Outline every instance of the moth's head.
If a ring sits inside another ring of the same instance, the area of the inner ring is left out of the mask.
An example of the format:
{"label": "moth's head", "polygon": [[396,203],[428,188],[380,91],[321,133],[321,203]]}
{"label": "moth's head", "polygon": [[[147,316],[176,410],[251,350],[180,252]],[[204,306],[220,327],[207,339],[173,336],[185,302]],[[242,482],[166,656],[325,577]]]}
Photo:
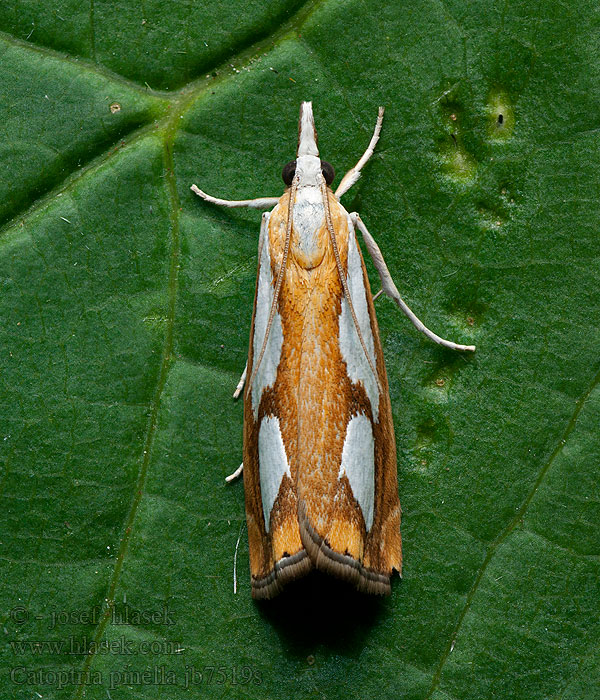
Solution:
{"label": "moth's head", "polygon": [[312,108],[312,102],[303,102],[300,109],[297,156],[296,160],[287,163],[282,172],[282,177],[286,186],[290,186],[295,178],[298,187],[311,186],[321,186],[323,179],[328,186],[332,183],[334,176],[334,169],[329,163],[320,160],[317,145],[317,137]]}

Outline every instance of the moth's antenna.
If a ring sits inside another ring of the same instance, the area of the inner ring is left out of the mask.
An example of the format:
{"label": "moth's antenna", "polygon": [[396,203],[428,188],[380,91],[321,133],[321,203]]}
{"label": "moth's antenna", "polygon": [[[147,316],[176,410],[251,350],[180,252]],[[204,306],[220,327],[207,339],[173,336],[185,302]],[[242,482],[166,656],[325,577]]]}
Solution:
{"label": "moth's antenna", "polygon": [[348,304],[355,327],[362,347],[368,362],[373,373],[380,391],[383,393],[377,372],[372,360],[369,354],[362,334],[360,328],[343,269],[335,236],[328,200],[327,186],[324,177],[321,182],[321,189],[323,197],[325,212],[326,223],[329,232],[335,259],[345,298]]}

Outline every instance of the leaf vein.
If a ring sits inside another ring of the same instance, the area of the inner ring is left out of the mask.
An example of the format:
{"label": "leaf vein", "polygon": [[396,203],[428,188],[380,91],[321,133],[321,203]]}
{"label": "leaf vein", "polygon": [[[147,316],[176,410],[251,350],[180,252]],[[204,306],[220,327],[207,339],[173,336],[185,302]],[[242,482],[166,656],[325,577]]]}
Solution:
{"label": "leaf vein", "polygon": [[568,438],[575,426],[580,413],[588,398],[600,382],[600,371],[598,371],[588,387],[576,402],[575,408],[568,423],[550,456],[543,464],[533,485],[518,510],[499,535],[489,546],[485,557],[476,575],[472,586],[467,596],[464,607],[460,613],[433,677],[431,687],[426,698],[430,699],[440,684],[442,673],[446,662],[449,657],[464,621],[489,565],[500,544],[503,543],[521,521],[536,493],[555,460],[562,450]]}

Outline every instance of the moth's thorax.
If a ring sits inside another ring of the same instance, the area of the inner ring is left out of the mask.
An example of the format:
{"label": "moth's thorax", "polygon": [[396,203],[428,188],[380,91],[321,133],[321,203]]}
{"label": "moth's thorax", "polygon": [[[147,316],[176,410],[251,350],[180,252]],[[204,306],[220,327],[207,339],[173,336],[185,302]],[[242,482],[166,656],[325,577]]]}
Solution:
{"label": "moth's thorax", "polygon": [[323,200],[323,194],[320,188],[312,186],[307,186],[297,190],[293,211],[292,254],[300,266],[307,269],[312,269],[320,264],[325,253],[327,239],[322,232],[325,222],[325,210]]}
{"label": "moth's thorax", "polygon": [[[292,232],[289,255],[288,274],[294,269],[302,269],[308,272],[325,264],[327,268],[331,268],[336,280],[335,261],[325,217],[322,189],[314,187],[306,187],[296,191],[292,214]],[[282,259],[288,218],[289,190],[286,191],[271,214],[269,224],[269,235],[272,252],[274,275],[276,276]],[[327,188],[330,212],[338,246],[341,250],[341,257],[345,261],[344,248],[347,242],[349,229],[347,212],[337,200],[329,188]]]}

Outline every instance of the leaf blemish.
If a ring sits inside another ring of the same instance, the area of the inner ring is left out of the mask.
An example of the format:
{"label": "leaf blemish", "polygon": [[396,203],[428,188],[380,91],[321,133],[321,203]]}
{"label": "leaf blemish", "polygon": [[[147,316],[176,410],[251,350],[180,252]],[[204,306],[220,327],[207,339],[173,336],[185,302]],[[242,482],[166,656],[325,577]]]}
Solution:
{"label": "leaf blemish", "polygon": [[424,471],[423,468],[427,466],[428,462],[427,457],[432,449],[436,441],[437,426],[433,418],[427,418],[418,425],[416,431],[416,442],[415,447],[418,458],[417,462],[419,465],[419,471]]}
{"label": "leaf blemish", "polygon": [[496,89],[490,95],[488,99],[487,111],[488,115],[488,138],[496,140],[505,140],[511,136],[515,125],[514,109],[511,101],[508,95],[504,90]]}
{"label": "leaf blemish", "polygon": [[439,107],[442,114],[440,134],[438,145],[445,173],[453,179],[461,181],[472,180],[475,176],[477,165],[475,159],[468,151],[463,143],[461,127],[463,108],[457,99],[449,99],[447,95],[444,100],[440,102]]}

